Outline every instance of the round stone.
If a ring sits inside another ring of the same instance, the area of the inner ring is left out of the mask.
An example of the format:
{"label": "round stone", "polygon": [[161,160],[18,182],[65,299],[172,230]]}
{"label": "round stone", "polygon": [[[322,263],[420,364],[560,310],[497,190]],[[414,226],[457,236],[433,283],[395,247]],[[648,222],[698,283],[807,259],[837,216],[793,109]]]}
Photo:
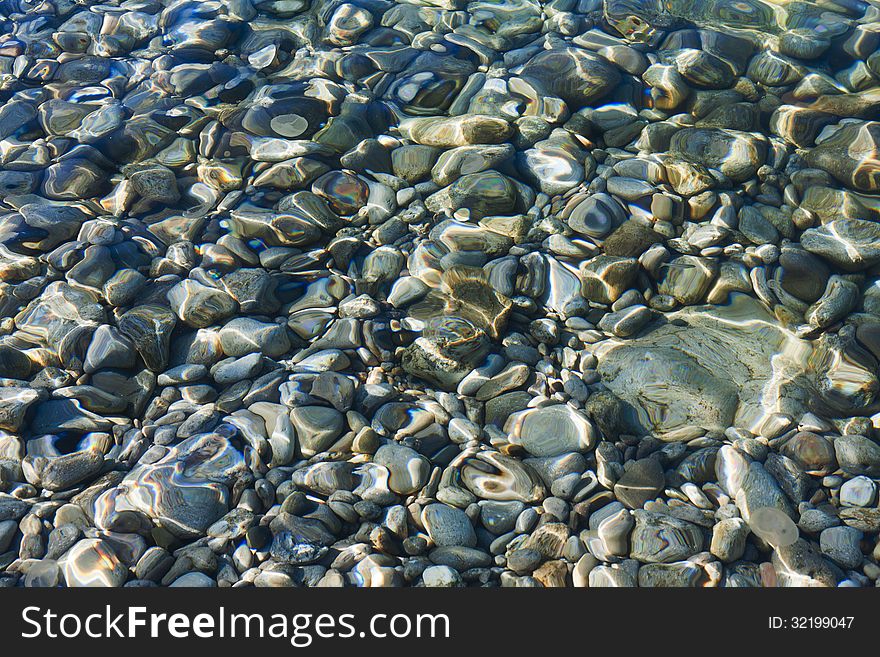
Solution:
{"label": "round stone", "polygon": [[840,489],[840,501],[842,505],[854,507],[870,507],[875,501],[877,494],[877,484],[871,479],[864,476],[857,476],[845,482]]}
{"label": "round stone", "polygon": [[477,539],[472,525],[467,515],[460,509],[444,504],[430,504],[423,509],[421,519],[424,526],[435,545],[439,547],[454,546],[476,547]]}
{"label": "round stone", "polygon": [[100,539],[83,539],[74,545],[62,560],[65,583],[69,587],[121,587],[127,579],[128,571],[108,542]]}
{"label": "round stone", "polygon": [[552,456],[575,451],[587,451],[594,446],[597,439],[596,430],[587,418],[567,405],[558,405],[534,409],[529,409],[511,414],[504,426],[504,430],[508,432],[511,443],[521,447],[530,454],[536,456]]}

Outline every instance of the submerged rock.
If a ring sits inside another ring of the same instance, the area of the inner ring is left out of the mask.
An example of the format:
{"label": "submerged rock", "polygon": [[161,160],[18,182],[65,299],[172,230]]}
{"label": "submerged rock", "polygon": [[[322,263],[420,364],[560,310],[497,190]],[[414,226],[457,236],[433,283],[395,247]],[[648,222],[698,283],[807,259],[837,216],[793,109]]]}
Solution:
{"label": "submerged rock", "polygon": [[872,586],[878,578],[880,365],[880,201],[877,156],[880,54],[874,3],[653,0],[467,2],[463,0],[2,2],[0,137],[0,587],[114,586],[247,587]]}
{"label": "submerged rock", "polygon": [[606,385],[626,403],[625,416],[627,424],[635,430],[651,432],[666,440],[688,440],[708,432],[722,432],[729,426],[760,426],[772,413],[787,412],[794,413],[803,408],[811,389],[805,370],[812,349],[809,343],[798,338],[761,309],[747,296],[734,294],[730,306],[717,308],[716,314],[707,314],[698,307],[684,309],[674,314],[677,322],[658,326],[639,337],[627,340],[609,340],[598,346],[599,371]]}

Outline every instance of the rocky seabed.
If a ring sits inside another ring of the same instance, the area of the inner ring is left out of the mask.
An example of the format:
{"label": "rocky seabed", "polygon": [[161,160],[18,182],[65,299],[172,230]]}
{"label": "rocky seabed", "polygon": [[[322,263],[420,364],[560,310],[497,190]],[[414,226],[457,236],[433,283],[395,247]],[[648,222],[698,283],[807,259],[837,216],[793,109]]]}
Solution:
{"label": "rocky seabed", "polygon": [[876,0],[110,0],[0,0],[0,587],[345,587],[875,587],[880,579],[880,5]]}

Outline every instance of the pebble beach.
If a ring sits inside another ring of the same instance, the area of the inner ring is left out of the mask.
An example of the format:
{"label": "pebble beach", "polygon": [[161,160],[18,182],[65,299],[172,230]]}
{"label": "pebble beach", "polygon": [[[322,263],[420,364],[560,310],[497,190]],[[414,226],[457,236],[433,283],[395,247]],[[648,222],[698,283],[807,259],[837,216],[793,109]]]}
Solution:
{"label": "pebble beach", "polygon": [[0,0],[0,587],[876,587],[880,573],[880,0]]}

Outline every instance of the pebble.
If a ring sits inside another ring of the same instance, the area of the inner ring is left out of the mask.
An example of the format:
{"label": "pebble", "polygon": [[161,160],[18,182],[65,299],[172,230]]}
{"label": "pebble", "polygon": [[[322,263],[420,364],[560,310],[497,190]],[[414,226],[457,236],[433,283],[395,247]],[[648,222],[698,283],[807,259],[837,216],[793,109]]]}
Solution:
{"label": "pebble", "polygon": [[462,579],[459,573],[455,570],[447,566],[441,565],[437,565],[426,568],[422,574],[422,578],[425,586],[432,588],[455,588],[463,585]]}
{"label": "pebble", "polygon": [[418,490],[426,483],[430,470],[429,462],[416,451],[408,447],[394,443],[386,443],[379,448],[374,456],[374,462],[387,468],[389,473],[388,487],[396,493],[404,495],[411,494]]}
{"label": "pebble", "polygon": [[837,585],[839,571],[823,558],[821,552],[812,544],[801,538],[787,546],[779,546],[772,554],[772,562],[777,578],[777,585],[784,587],[832,587]]}
{"label": "pebble", "polygon": [[344,420],[342,414],[334,409],[321,406],[301,406],[290,411],[290,419],[298,439],[299,448],[304,456],[312,456],[327,449],[341,434],[344,428]]}
{"label": "pebble", "polygon": [[655,498],[664,487],[665,481],[663,470],[659,460],[650,458],[633,461],[614,485],[615,497],[624,504],[627,508],[636,509],[642,508],[646,502]]}
{"label": "pebble", "polygon": [[749,527],[743,519],[734,517],[720,520],[713,528],[710,550],[712,554],[724,563],[729,563],[739,560],[745,552],[747,539],[750,532]]}
{"label": "pebble", "polygon": [[874,503],[877,493],[877,484],[871,479],[864,476],[857,476],[845,482],[840,489],[840,501],[843,506],[858,507],[869,507]]}
{"label": "pebble", "polygon": [[204,573],[198,572],[192,572],[181,575],[167,586],[174,587],[203,588],[216,588],[217,584],[214,579]]}
{"label": "pebble", "polygon": [[476,547],[477,539],[470,521],[466,514],[459,509],[445,504],[432,504],[425,507],[422,512],[421,520],[433,542],[437,547],[454,546]]}
{"label": "pebble", "polygon": [[701,551],[703,544],[703,536],[698,527],[688,522],[666,515],[638,509],[633,512],[635,524],[631,538],[632,549],[630,554],[633,558],[646,563],[667,563],[687,558]]}
{"label": "pebble", "polygon": [[63,561],[63,569],[65,584],[69,587],[121,587],[127,578],[127,569],[109,542],[99,539],[82,539],[69,550]]}
{"label": "pebble", "polygon": [[872,422],[878,408],[880,327],[876,82],[880,69],[868,6],[806,3],[742,21],[716,1],[699,8],[634,2],[470,3],[430,0],[401,3],[113,3],[113,8],[51,1],[12,4],[0,57],[3,78],[0,275],[0,586],[544,586],[858,586],[876,580],[880,452]]}
{"label": "pebble", "polygon": [[512,443],[520,446],[530,454],[536,456],[554,456],[568,452],[589,450],[595,445],[596,432],[591,422],[584,416],[567,405],[558,405],[535,409],[530,409],[511,414],[504,426]]}
{"label": "pebble", "polygon": [[867,438],[857,435],[844,435],[834,440],[834,447],[837,460],[840,466],[845,472],[856,475],[880,475],[880,446]]}
{"label": "pebble", "polygon": [[858,567],[864,561],[860,546],[860,542],[862,538],[862,532],[852,527],[842,526],[828,528],[822,531],[819,537],[821,553],[842,567],[850,569]]}

